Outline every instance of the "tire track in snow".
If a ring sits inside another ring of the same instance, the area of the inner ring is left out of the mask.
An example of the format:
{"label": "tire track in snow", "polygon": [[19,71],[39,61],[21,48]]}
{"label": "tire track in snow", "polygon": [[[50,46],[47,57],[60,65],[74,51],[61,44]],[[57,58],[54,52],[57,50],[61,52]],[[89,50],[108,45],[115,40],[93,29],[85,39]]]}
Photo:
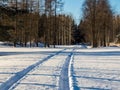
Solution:
{"label": "tire track in snow", "polygon": [[60,53],[61,53],[65,50],[67,50],[65,49],[63,50],[62,50],[54,54],[48,56],[42,60],[38,61],[38,62],[32,65],[31,65],[25,69],[21,71],[16,73],[15,75],[5,82],[0,86],[0,90],[8,90],[16,83],[22,78],[25,76],[26,76],[27,72],[28,73],[36,67],[44,62],[48,60],[52,57],[59,54]]}
{"label": "tire track in snow", "polygon": [[62,68],[59,82],[59,90],[73,90],[70,88],[73,88],[73,84],[72,86],[73,81],[71,73],[73,73],[71,71],[71,67],[73,59],[73,54],[75,49],[73,49],[66,59],[66,60]]}
{"label": "tire track in snow", "polygon": [[70,61],[68,74],[69,78],[69,90],[80,90],[80,88],[78,86],[76,78],[74,75],[75,73],[73,64],[74,62],[74,54],[71,61]]}

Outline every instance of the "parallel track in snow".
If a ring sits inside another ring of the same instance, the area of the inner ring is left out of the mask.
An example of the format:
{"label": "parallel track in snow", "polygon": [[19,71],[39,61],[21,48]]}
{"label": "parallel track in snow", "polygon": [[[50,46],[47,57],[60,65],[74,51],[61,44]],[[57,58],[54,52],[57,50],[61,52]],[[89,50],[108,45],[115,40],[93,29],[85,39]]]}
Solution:
{"label": "parallel track in snow", "polygon": [[72,80],[72,76],[71,72],[72,74],[71,70],[72,66],[70,65],[72,65],[74,50],[76,49],[73,49],[71,53],[70,53],[66,59],[66,60],[62,68],[60,77],[59,86],[59,90],[73,90],[70,88],[73,88],[73,84],[72,86],[73,80],[72,82],[73,78]]}
{"label": "parallel track in snow", "polygon": [[46,61],[47,61],[51,58],[59,54],[60,53],[61,53],[66,49],[62,50],[58,52],[57,52],[54,54],[50,55],[43,59],[32,65],[31,65],[23,70],[19,72],[18,71],[15,75],[5,82],[0,86],[0,90],[8,90],[15,84],[25,76],[31,71],[39,65]]}

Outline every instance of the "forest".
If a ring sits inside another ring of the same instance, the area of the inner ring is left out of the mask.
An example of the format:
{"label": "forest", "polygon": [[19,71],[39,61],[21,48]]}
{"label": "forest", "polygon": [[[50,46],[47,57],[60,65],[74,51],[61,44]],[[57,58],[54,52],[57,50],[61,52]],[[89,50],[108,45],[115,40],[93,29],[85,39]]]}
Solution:
{"label": "forest", "polygon": [[67,14],[62,13],[62,11],[64,7],[64,2],[61,0],[1,0],[0,3],[0,41],[6,42],[12,44],[16,47],[18,45],[22,47],[26,47],[29,42],[30,47],[38,47],[40,43],[44,43],[45,48],[46,47],[50,47],[50,45],[61,45],[65,45],[78,44],[82,43],[91,45],[93,47],[101,47],[101,46],[105,47],[110,45],[111,43],[118,44],[120,43],[120,15],[116,15],[113,10],[112,10],[108,0],[85,0],[83,6],[83,10],[80,12],[83,12],[83,16],[79,24],[77,24],[72,16]]}

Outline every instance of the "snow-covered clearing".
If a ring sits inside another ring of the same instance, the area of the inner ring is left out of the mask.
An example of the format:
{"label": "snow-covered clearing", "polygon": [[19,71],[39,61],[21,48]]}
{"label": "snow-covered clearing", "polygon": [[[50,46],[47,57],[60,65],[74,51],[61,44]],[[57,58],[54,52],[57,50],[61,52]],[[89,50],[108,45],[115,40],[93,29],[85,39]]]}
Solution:
{"label": "snow-covered clearing", "polygon": [[22,48],[4,47],[0,48],[0,90],[51,90],[120,90],[120,48],[118,47],[101,48],[91,49],[87,49],[85,46],[79,45],[75,46],[61,46],[54,49],[55,48]]}
{"label": "snow-covered clearing", "polygon": [[86,50],[76,50],[76,52],[74,57],[73,72],[74,70],[73,74],[75,82],[75,84],[76,88],[80,88],[80,90],[120,90],[120,48],[103,48],[99,49],[92,49]]}

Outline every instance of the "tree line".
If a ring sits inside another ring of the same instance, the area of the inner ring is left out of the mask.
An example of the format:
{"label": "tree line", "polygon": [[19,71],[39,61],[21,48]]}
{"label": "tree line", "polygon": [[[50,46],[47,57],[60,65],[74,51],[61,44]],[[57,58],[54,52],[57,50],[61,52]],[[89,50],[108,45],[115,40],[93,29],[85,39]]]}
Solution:
{"label": "tree line", "polygon": [[45,48],[46,47],[50,47],[50,45],[61,45],[68,45],[80,43],[86,43],[91,45],[94,47],[109,46],[111,42],[116,43],[120,43],[120,15],[115,15],[112,10],[108,0],[85,0],[83,4],[83,17],[78,25],[75,22],[75,21],[71,15],[67,15],[62,13],[61,12],[63,5],[63,4],[62,0],[9,0],[7,6],[0,6],[0,41],[5,41],[13,43],[15,47],[18,43],[21,46],[27,46],[27,43],[29,43],[30,47],[35,46],[39,46],[39,42],[44,43]]}
{"label": "tree line", "polygon": [[80,22],[79,26],[78,26],[81,31],[81,32],[84,36],[84,42],[88,42],[90,44],[94,47],[99,47],[103,46],[104,47],[109,46],[110,43],[113,42],[115,43],[118,43],[119,40],[118,39],[117,42],[116,41],[116,38],[119,38],[120,37],[119,33],[120,35],[120,27],[119,29],[120,25],[120,19],[119,15],[114,15],[113,10],[112,11],[111,7],[109,3],[109,0],[85,0],[84,4],[83,5],[83,17],[81,21]]}
{"label": "tree line", "polygon": [[0,6],[0,12],[2,12],[0,15],[0,41],[6,41],[14,43],[14,47],[15,46],[18,44],[21,46],[27,46],[27,43],[29,43],[30,47],[33,46],[33,42],[35,46],[38,46],[39,42],[44,43],[46,47],[49,47],[51,45],[70,45],[72,42],[72,25],[74,20],[73,20],[72,16],[61,13],[61,11],[63,4],[61,1],[62,0],[20,0],[22,1],[16,0],[10,0],[8,3],[7,7],[4,7]]}

